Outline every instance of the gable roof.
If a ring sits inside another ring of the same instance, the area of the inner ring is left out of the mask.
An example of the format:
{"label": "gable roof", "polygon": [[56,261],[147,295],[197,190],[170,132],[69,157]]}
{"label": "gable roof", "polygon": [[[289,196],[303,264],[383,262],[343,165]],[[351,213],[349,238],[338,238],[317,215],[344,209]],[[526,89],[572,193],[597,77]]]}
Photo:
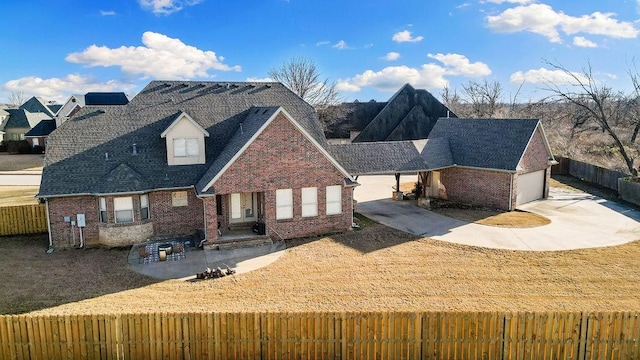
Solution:
{"label": "gable roof", "polygon": [[425,139],[431,130],[440,117],[457,117],[451,111],[426,90],[416,90],[410,84],[406,84],[393,95],[386,105],[352,142],[360,142]]}
{"label": "gable roof", "polygon": [[30,112],[25,109],[20,108],[16,109],[5,109],[9,114],[9,116],[5,123],[4,129],[17,128],[28,128],[30,129],[36,126],[40,121],[45,120],[52,119],[46,114],[41,112],[33,113]]}
{"label": "gable roof", "polygon": [[324,148],[316,141],[306,131],[286,110],[281,107],[259,107],[249,109],[247,116],[235,133],[225,148],[197,184],[195,189],[200,193],[207,192],[213,184],[235,161],[278,115],[281,113],[326,157],[347,179],[352,180],[349,172],[343,168],[341,164]]}
{"label": "gable roof", "polygon": [[429,135],[429,139],[440,138],[448,139],[454,163],[460,166],[509,171],[516,171],[520,160],[539,124],[539,119],[472,119],[442,118],[436,124]]}
{"label": "gable roof", "polygon": [[325,134],[328,139],[336,138],[350,138],[350,131],[362,131],[388,103],[382,102],[371,101],[369,102],[358,102],[344,103],[336,105],[331,105],[318,110],[319,119],[325,129]]}
{"label": "gable roof", "polygon": [[177,115],[171,123],[160,135],[161,138],[165,138],[166,136],[174,127],[181,119],[185,118],[201,132],[202,132],[205,137],[209,137],[209,133],[189,115],[186,112],[182,111]]}
{"label": "gable roof", "polygon": [[[282,107],[322,148],[327,146],[314,109],[280,83],[240,83],[161,81],[152,81],[126,105],[104,106],[86,106],[59,127],[49,137],[39,197],[46,197],[79,194],[100,194],[102,190],[95,181],[104,177],[123,163],[144,178],[146,190],[193,187],[199,181],[227,146],[239,127],[240,123],[245,121],[252,107]],[[211,135],[205,139],[206,164],[168,166],[165,141],[159,137],[183,110]],[[134,191],[123,186],[117,190],[123,193]],[[132,155],[132,146],[135,142],[138,155]]]}
{"label": "gable roof", "polygon": [[47,119],[41,121],[34,127],[25,134],[25,137],[39,137],[48,136],[52,131],[56,129],[56,125],[55,120],[51,120]]}
{"label": "gable roof", "polygon": [[21,105],[19,108],[27,111],[31,113],[43,113],[51,117],[55,117],[55,111],[48,107],[44,100],[38,97],[34,96]]}

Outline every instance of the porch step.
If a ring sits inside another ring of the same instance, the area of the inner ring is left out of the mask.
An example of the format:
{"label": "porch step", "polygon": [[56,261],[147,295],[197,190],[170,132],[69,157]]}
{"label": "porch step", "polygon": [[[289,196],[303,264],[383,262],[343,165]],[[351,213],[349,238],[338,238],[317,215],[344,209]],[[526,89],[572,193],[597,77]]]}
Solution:
{"label": "porch step", "polygon": [[218,241],[213,244],[209,245],[205,245],[205,248],[210,249],[225,250],[229,250],[233,249],[253,247],[274,244],[270,237],[266,236],[260,236],[258,237],[254,237],[243,239],[239,239]]}
{"label": "porch step", "polygon": [[246,222],[244,223],[232,223],[228,225],[228,229],[232,231],[249,230],[251,230],[252,229],[255,222]]}

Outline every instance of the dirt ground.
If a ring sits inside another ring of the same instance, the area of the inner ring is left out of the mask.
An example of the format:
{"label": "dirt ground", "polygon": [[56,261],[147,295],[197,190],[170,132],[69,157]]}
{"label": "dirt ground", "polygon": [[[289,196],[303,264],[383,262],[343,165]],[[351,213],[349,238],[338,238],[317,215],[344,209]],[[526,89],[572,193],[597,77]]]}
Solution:
{"label": "dirt ground", "polygon": [[0,171],[9,171],[32,170],[42,170],[43,166],[44,156],[43,154],[14,154],[0,153]]}

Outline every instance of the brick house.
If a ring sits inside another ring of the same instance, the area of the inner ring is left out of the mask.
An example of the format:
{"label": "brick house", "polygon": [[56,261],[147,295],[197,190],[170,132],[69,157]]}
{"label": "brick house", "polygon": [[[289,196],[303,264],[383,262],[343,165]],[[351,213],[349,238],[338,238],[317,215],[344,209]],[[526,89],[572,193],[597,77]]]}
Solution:
{"label": "brick house", "polygon": [[472,119],[440,118],[430,132],[428,138],[424,140],[372,142],[330,145],[330,150],[352,175],[385,174],[395,174],[398,185],[402,174],[418,174],[418,180],[423,186],[423,197],[442,198],[465,204],[484,206],[506,210],[513,210],[519,205],[548,196],[550,169],[555,162],[541,123],[538,119]]}
{"label": "brick house", "polygon": [[206,243],[212,245],[224,241],[225,234],[259,222],[266,236],[282,239],[346,230],[351,228],[354,179],[327,151],[327,145],[313,108],[279,83],[234,83],[153,81],[125,106],[86,106],[50,135],[40,190],[38,197],[45,200],[48,210],[51,243],[57,247],[67,247],[80,244],[80,223],[84,243],[119,246],[141,242],[153,237],[164,236],[189,235],[200,229],[204,230]]}

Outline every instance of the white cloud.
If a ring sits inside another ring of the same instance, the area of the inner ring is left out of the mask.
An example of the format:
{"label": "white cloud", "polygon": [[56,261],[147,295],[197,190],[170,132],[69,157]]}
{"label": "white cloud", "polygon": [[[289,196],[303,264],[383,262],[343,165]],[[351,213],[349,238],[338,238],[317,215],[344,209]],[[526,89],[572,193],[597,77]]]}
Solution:
{"label": "white cloud", "polygon": [[383,58],[388,61],[392,61],[396,60],[401,57],[400,53],[394,52],[388,52]]}
{"label": "white cloud", "polygon": [[412,68],[404,65],[387,67],[379,71],[368,70],[351,78],[339,80],[337,86],[340,91],[355,92],[360,91],[362,87],[370,86],[382,91],[395,91],[405,83],[409,83],[416,87],[432,89],[440,89],[447,85],[449,81],[444,77],[447,75],[457,75],[470,77],[490,75],[491,71],[486,64],[480,62],[472,63],[463,55],[455,54],[429,54],[428,56],[441,62],[444,66],[433,63],[424,64],[419,68]]}
{"label": "white cloud", "polygon": [[412,37],[411,32],[412,31],[406,30],[393,34],[392,40],[399,43],[406,42],[419,42],[423,40],[423,36],[418,36]]}
{"label": "white cloud", "polygon": [[491,3],[500,4],[504,3],[521,4],[526,4],[533,3],[537,0],[488,0],[484,1],[481,2],[485,3]]}
{"label": "white cloud", "polygon": [[113,49],[103,46],[91,45],[81,52],[69,54],[65,59],[70,62],[86,64],[89,68],[100,66],[104,67],[117,66],[126,73],[134,75],[141,74],[145,76],[162,79],[189,79],[197,77],[210,77],[208,70],[229,71],[242,71],[240,66],[231,66],[221,63],[225,59],[212,51],[206,51],[184,44],[181,40],[168,37],[162,34],[151,32],[145,32],[142,37],[142,43],[146,46],[123,46]]}
{"label": "white cloud", "polygon": [[597,47],[597,44],[583,37],[579,36],[573,38],[573,43],[575,46],[582,47],[586,47],[593,48]]}
{"label": "white cloud", "polygon": [[192,6],[198,4],[204,0],[138,0],[140,6],[144,9],[152,12],[157,15],[169,15],[175,12],[182,10],[186,6]]}
{"label": "white cloud", "polygon": [[480,62],[471,63],[465,56],[458,54],[441,54],[439,53],[434,55],[430,54],[426,55],[430,58],[436,59],[444,64],[446,68],[446,74],[453,75],[460,75],[470,77],[486,76],[492,73],[487,64]]}
{"label": "white cloud", "polygon": [[[534,84],[549,83],[561,85],[571,84],[575,84],[575,80],[572,76],[561,70],[556,69],[552,70],[544,68],[540,68],[538,69],[532,69],[525,72],[519,71],[510,75],[510,82],[516,84],[520,84],[524,82],[532,83]],[[571,72],[574,76],[582,81],[587,81],[588,79],[582,73],[576,72]]]}
{"label": "white cloud", "polygon": [[112,80],[105,82],[99,82],[90,77],[77,74],[70,74],[63,78],[55,78],[43,79],[39,77],[31,76],[8,81],[1,87],[8,92],[17,91],[31,95],[40,96],[48,100],[55,100],[59,102],[64,102],[72,94],[91,92],[126,92],[134,88],[137,85]]}
{"label": "white cloud", "polygon": [[331,47],[338,49],[348,49],[348,45],[347,44],[344,40],[340,40],[335,44]]}
{"label": "white cloud", "polygon": [[508,9],[496,16],[487,16],[486,20],[489,28],[497,32],[512,33],[523,31],[527,31],[545,36],[552,42],[561,43],[562,39],[560,35],[560,30],[568,35],[582,33],[607,36],[617,38],[636,38],[640,31],[634,27],[633,23],[627,22],[620,22],[612,17],[616,14],[596,12],[578,17],[570,16],[554,10],[551,6],[544,4],[531,4],[526,6],[519,6]]}
{"label": "white cloud", "polygon": [[329,45],[330,43],[330,41],[320,41],[316,43],[316,46],[320,46]]}
{"label": "white cloud", "polygon": [[118,14],[115,11],[111,10],[100,10],[100,15],[103,16],[113,16]]}
{"label": "white cloud", "polygon": [[247,80],[245,81],[250,82],[274,82],[274,80],[268,77],[260,78],[253,77],[249,77],[245,79]]}

